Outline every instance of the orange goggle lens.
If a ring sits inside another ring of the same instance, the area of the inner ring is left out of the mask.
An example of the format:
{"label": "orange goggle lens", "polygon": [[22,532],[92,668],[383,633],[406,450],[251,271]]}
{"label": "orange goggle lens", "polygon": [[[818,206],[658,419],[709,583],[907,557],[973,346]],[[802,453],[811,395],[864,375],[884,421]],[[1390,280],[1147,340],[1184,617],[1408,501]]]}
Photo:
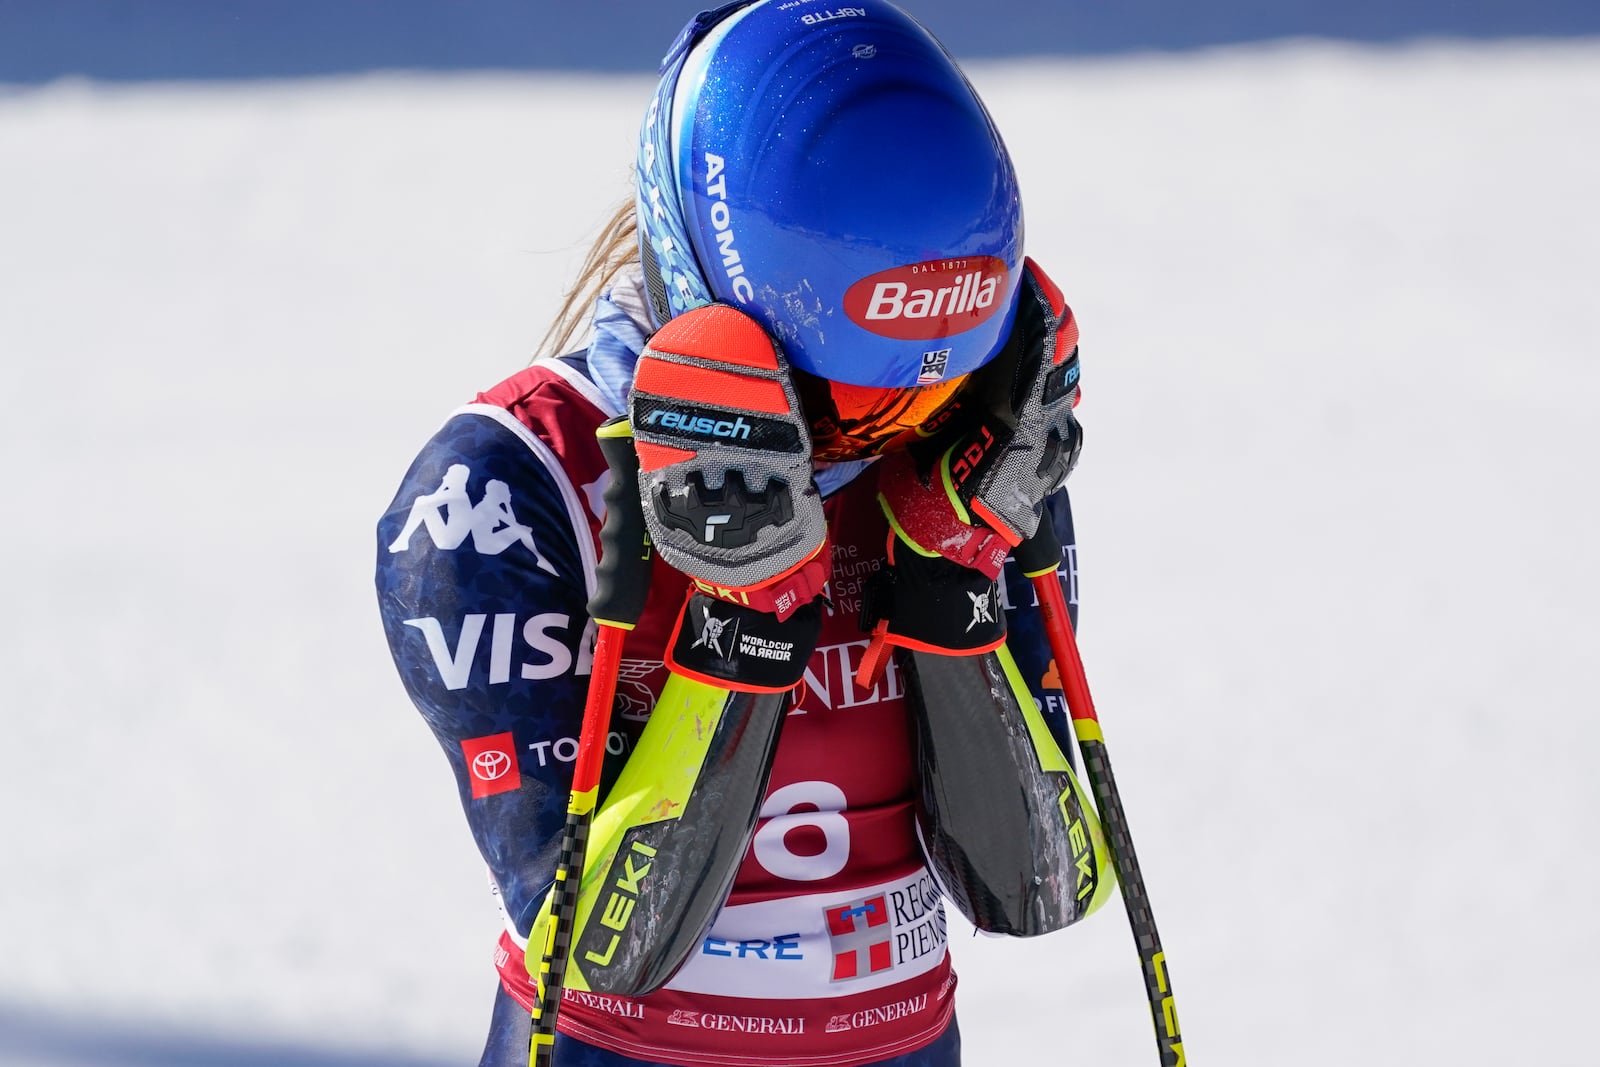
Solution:
{"label": "orange goggle lens", "polygon": [[970,375],[928,385],[897,389],[849,385],[794,372],[796,388],[811,429],[814,457],[832,461],[864,458],[900,448],[921,437],[931,435],[959,407],[958,396]]}

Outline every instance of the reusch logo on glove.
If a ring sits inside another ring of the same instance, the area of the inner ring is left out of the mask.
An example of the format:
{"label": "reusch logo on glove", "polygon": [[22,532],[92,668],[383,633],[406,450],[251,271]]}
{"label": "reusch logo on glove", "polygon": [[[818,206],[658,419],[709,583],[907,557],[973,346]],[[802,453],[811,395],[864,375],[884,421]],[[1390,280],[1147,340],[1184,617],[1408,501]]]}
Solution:
{"label": "reusch logo on glove", "polygon": [[678,435],[754,448],[793,453],[801,452],[803,446],[798,429],[790,422],[760,416],[754,413],[725,412],[642,395],[636,392],[633,402],[633,424],[635,433],[654,443],[670,443],[669,435]]}
{"label": "reusch logo on glove", "polygon": [[1009,272],[1004,260],[990,256],[972,256],[928,261],[892,268],[858,280],[846,291],[843,303],[847,315],[857,325],[879,336],[909,340],[930,340],[963,332],[982,324],[998,310]]}
{"label": "reusch logo on glove", "polygon": [[644,424],[689,433],[726,438],[741,438],[747,440],[750,436],[751,427],[740,415],[732,420],[690,415],[672,411],[658,410],[651,411]]}

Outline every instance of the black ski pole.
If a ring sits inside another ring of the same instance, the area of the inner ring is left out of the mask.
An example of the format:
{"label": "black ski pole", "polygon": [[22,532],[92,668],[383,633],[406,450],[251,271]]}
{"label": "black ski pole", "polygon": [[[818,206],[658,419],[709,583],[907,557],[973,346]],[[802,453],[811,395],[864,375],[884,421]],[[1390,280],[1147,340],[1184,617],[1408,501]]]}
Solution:
{"label": "black ski pole", "polygon": [[1034,536],[1015,549],[1015,559],[1033,582],[1075,733],[1109,844],[1116,873],[1141,962],[1145,986],[1163,1067],[1184,1067],[1186,1062],[1175,1004],[1163,950],[1078,649],[1070,616],[1056,573],[1061,561],[1061,548],[1047,513]]}

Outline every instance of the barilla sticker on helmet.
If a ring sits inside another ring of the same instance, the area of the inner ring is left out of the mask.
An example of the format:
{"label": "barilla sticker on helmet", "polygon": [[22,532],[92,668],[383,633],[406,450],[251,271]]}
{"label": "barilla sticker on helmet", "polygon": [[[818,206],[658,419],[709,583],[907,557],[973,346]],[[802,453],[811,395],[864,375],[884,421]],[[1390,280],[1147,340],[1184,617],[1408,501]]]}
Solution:
{"label": "barilla sticker on helmet", "polygon": [[929,261],[891,268],[858,280],[844,294],[844,309],[854,324],[880,336],[909,340],[927,340],[954,335],[981,325],[1001,307],[998,298],[1010,273],[1003,259],[990,256],[973,256]]}
{"label": "barilla sticker on helmet", "polygon": [[723,269],[736,298],[742,303],[749,303],[754,295],[752,283],[745,276],[745,268],[735,244],[735,236],[731,226],[731,212],[726,202],[726,174],[725,161],[721,156],[706,152],[705,194],[712,199],[709,215]]}

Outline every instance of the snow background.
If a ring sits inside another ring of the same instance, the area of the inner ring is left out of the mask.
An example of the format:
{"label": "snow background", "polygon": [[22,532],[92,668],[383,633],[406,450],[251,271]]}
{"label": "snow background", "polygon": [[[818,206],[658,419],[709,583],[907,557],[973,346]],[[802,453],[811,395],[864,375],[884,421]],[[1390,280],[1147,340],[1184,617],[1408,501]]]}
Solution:
{"label": "snow background", "polygon": [[[1574,1022],[1600,941],[1595,909],[1597,565],[1594,451],[1600,269],[1600,40],[1365,47],[1301,41],[1180,54],[970,65],[1016,156],[1028,204],[1029,246],[1065,288],[1084,329],[1086,454],[1075,485],[1085,602],[1083,649],[1171,965],[1189,1055],[1210,1065],[1581,1064],[1593,1055]],[[246,85],[57,83],[0,94],[0,443],[8,484],[0,527],[0,656],[6,740],[0,747],[0,1063],[15,1065],[426,1067],[475,1063],[492,992],[496,918],[442,759],[390,668],[371,593],[372,526],[416,449],[452,407],[526,362],[602,215],[622,196],[648,80],[576,75],[371,75]],[[1154,1063],[1138,967],[1118,904],[1081,927],[1029,943],[953,937],[969,1063]]]}

